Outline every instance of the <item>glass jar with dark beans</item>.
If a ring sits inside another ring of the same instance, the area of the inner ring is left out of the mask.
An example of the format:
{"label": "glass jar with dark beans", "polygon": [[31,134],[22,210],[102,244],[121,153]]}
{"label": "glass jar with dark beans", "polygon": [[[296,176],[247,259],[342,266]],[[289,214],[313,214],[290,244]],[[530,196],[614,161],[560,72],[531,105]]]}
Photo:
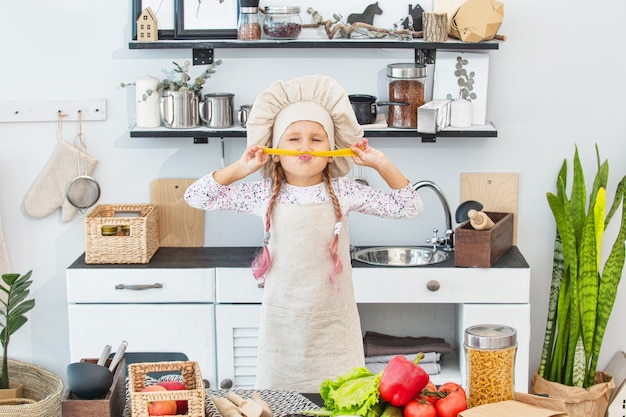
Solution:
{"label": "glass jar with dark beans", "polygon": [[263,27],[263,31],[268,39],[277,39],[281,40],[290,39],[296,39],[302,31],[302,21],[300,15],[300,7],[295,6],[291,7],[275,6],[269,6],[265,8],[265,17]]}

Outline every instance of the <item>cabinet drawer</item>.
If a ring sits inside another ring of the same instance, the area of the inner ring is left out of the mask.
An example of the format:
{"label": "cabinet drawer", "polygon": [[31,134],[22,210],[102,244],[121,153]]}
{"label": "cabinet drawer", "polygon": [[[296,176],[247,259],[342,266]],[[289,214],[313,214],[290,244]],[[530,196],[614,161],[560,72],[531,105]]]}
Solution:
{"label": "cabinet drawer", "polygon": [[516,268],[417,268],[353,268],[353,276],[356,300],[360,303],[529,303],[530,269]]}
{"label": "cabinet drawer", "polygon": [[68,303],[147,303],[170,302],[213,302],[215,298],[215,269],[127,269],[107,268],[105,269],[68,269],[66,273],[68,298]]}
{"label": "cabinet drawer", "polygon": [[261,303],[263,295],[263,289],[259,287],[253,276],[250,268],[216,268],[216,303]]}

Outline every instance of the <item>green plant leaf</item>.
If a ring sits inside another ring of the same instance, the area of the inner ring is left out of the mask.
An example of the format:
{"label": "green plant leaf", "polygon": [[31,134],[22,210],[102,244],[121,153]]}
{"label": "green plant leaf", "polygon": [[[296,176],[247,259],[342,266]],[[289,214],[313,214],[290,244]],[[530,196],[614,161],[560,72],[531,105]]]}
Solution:
{"label": "green plant leaf", "polygon": [[[581,239],[579,259],[579,298],[578,302],[580,306],[583,342],[587,348],[584,354],[585,359],[584,363],[589,363],[591,358],[591,347],[593,343],[596,320],[596,311],[598,299],[598,294],[599,264],[597,248],[597,242],[602,239],[603,233],[603,224],[605,195],[603,187],[598,192],[595,204],[586,219]],[[600,217],[600,229],[596,230],[596,217]],[[580,381],[580,385],[575,386],[582,386],[584,379],[584,375]],[[582,369],[586,369],[585,365]]]}

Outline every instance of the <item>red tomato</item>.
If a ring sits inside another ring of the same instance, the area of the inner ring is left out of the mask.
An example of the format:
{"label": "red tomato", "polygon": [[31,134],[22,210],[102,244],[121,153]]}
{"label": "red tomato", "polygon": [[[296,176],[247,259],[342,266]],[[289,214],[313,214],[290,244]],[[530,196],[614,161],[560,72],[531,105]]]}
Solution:
{"label": "red tomato", "polygon": [[439,391],[445,393],[455,392],[459,392],[466,396],[465,390],[462,387],[462,386],[456,383],[452,382],[447,382],[439,386]]}
{"label": "red tomato", "polygon": [[467,403],[466,398],[464,392],[458,391],[452,391],[447,394],[447,396],[438,400],[435,405],[436,413],[437,417],[457,417],[459,413],[467,409]]}
{"label": "red tomato", "polygon": [[437,389],[435,385],[432,381],[429,381],[427,385],[416,398],[418,402],[424,399],[424,400],[433,404],[437,402],[440,397],[437,392]]}
{"label": "red tomato", "polygon": [[437,417],[437,413],[435,407],[432,403],[428,402],[422,402],[415,400],[411,400],[404,406],[403,415],[405,417]]}

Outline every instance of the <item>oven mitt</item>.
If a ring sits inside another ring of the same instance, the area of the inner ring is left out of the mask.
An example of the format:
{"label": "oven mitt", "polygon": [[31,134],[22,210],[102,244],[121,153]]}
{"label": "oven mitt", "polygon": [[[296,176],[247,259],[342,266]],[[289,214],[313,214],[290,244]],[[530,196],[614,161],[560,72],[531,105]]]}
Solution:
{"label": "oven mitt", "polygon": [[61,217],[63,222],[70,222],[78,209],[70,204],[66,197],[66,187],[77,175],[91,175],[98,163],[96,159],[84,152],[80,152],[80,167],[79,163],[79,148],[61,139],[57,143],[52,155],[44,168],[31,187],[24,199],[24,209],[31,216],[37,218],[45,218],[58,208],[61,208]]}

